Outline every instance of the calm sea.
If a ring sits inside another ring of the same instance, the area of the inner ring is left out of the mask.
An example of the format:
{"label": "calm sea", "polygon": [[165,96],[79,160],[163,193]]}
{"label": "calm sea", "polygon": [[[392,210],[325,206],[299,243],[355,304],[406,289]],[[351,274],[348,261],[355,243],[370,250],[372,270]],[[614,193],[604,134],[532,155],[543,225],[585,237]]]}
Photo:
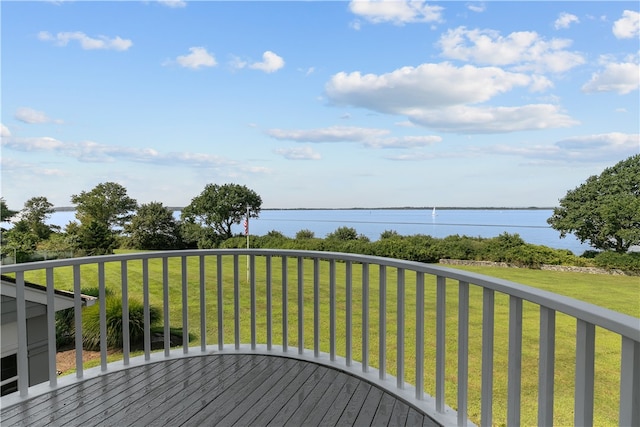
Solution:
{"label": "calm sea", "polygon": [[[457,234],[478,237],[493,237],[505,232],[512,234],[517,233],[528,243],[569,250],[578,255],[589,249],[589,245],[581,244],[572,234],[561,240],[558,232],[550,227],[545,221],[552,215],[552,209],[463,209],[437,210],[435,216],[431,209],[378,209],[366,210],[362,209],[344,210],[263,210],[259,218],[250,220],[250,234],[255,235],[263,235],[274,229],[289,237],[294,237],[297,232],[304,229],[313,231],[316,237],[323,237],[342,226],[353,227],[358,233],[376,241],[385,230],[394,230],[402,235],[424,234],[439,238]],[[75,212],[55,212],[51,217],[49,223],[63,227],[70,221],[75,220]],[[243,233],[242,224],[232,229],[236,233]],[[173,214],[179,219],[180,211]]]}

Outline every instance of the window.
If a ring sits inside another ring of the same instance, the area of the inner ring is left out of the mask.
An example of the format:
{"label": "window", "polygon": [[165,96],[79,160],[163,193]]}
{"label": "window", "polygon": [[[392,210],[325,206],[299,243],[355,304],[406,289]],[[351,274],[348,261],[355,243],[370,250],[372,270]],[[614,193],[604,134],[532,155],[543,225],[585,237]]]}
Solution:
{"label": "window", "polygon": [[17,354],[13,354],[2,358],[0,363],[1,371],[1,379],[0,383],[1,387],[1,395],[3,396],[18,391],[18,382],[17,359]]}

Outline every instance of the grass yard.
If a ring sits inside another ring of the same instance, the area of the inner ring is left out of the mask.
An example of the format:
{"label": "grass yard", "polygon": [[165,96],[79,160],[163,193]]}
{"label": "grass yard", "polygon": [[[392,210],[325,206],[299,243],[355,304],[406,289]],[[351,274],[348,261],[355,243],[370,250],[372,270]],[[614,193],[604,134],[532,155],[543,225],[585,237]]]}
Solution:
{"label": "grass yard", "polygon": [[[533,270],[484,267],[460,267],[466,270],[503,278],[580,299],[640,318],[640,281],[638,277],[598,275]],[[594,425],[618,425],[620,338],[597,327],[596,334],[596,380]],[[555,414],[554,425],[573,425],[575,320],[558,313],[556,321]],[[535,425],[537,421],[538,344],[539,322],[538,306],[525,302],[523,306],[522,401],[522,425]],[[232,345],[234,339],[233,296],[235,268],[240,278],[240,342],[250,343],[250,293],[246,283],[246,257],[224,256],[222,265],[223,287],[223,316],[224,342]],[[494,383],[493,421],[495,425],[506,425],[508,330],[508,296],[495,294]],[[470,289],[469,416],[475,423],[480,423],[482,289],[472,285]],[[457,362],[458,282],[448,280],[446,302],[446,387],[447,405],[456,407]],[[436,282],[434,277],[425,276],[425,389],[430,395],[435,395],[435,326]],[[396,375],[397,323],[396,270],[388,267],[386,300],[386,366],[389,374]],[[415,274],[406,272],[405,331],[405,380],[415,384]],[[205,258],[207,344],[217,344],[217,266],[215,258]],[[200,309],[198,257],[189,257],[187,262],[189,331],[197,337],[192,346],[200,344]],[[287,267],[288,347],[298,346],[298,286],[297,259],[289,259]],[[379,268],[372,265],[368,271],[370,284],[369,299],[370,307],[369,352],[370,364],[378,367]],[[312,350],[314,318],[313,295],[314,266],[312,260],[303,260],[304,336],[304,347]],[[172,327],[182,327],[182,267],[180,258],[169,259],[170,308],[169,321]],[[282,259],[275,256],[272,260],[273,330],[273,345],[282,344]],[[353,360],[361,360],[362,265],[353,264]],[[320,350],[329,353],[329,263],[320,262]],[[345,263],[336,263],[336,274],[338,355],[345,356],[345,310],[346,304]],[[257,292],[257,342],[266,343],[266,308],[265,261],[258,257],[256,264]],[[149,264],[150,298],[153,305],[163,307],[161,260],[151,260]],[[142,262],[128,262],[129,297],[142,300]],[[106,264],[106,283],[116,294],[120,292],[120,262]],[[58,288],[72,290],[72,268],[55,270],[55,284]],[[81,273],[83,287],[97,286],[97,266],[82,266]],[[25,279],[44,284],[44,271],[26,274]]]}

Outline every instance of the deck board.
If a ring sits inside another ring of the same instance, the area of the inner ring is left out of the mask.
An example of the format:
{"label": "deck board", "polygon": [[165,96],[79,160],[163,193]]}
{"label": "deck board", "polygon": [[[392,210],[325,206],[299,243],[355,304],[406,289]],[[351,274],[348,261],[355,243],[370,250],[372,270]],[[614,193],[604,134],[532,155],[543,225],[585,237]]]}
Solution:
{"label": "deck board", "polygon": [[155,362],[109,373],[58,389],[8,408],[2,408],[0,419],[2,426],[78,425],[99,426],[125,425],[129,426],[156,425],[189,426],[207,425],[230,426],[295,426],[377,425],[392,426],[417,425],[433,426],[438,425],[420,411],[373,385],[356,377],[323,365],[277,356],[230,354],[209,354]]}

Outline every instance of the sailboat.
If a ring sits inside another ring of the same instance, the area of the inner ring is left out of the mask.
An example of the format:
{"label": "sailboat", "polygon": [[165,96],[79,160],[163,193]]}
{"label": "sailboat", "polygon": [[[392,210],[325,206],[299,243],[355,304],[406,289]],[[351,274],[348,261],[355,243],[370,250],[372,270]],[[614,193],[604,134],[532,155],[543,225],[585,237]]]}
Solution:
{"label": "sailboat", "polygon": [[434,207],[433,206],[432,215],[433,216],[435,217],[436,215],[436,208]]}

